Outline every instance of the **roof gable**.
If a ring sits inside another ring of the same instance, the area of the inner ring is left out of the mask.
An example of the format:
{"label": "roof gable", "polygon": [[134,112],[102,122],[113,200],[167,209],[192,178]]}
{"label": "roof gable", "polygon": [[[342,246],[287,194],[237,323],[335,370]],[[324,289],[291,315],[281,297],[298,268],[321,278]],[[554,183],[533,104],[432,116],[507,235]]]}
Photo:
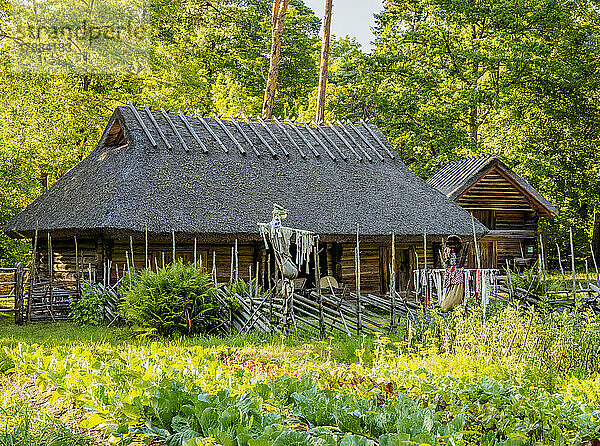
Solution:
{"label": "roof gable", "polygon": [[[421,236],[425,230],[431,236],[454,234],[469,237],[472,233],[471,218],[463,209],[426,184],[404,165],[376,126],[367,124],[330,124],[320,126],[277,121],[257,122],[213,119],[130,106],[118,107],[109,122],[100,143],[91,154],[67,173],[5,226],[4,230],[11,234],[31,234],[38,221],[40,230],[102,230],[143,232],[147,226],[149,233],[230,234],[251,234],[258,237],[257,223],[270,218],[273,203],[279,203],[290,210],[289,224],[324,235],[352,235],[360,223],[360,233],[366,236],[389,236],[393,231],[400,236]],[[486,233],[484,225],[477,224],[477,234]]]}
{"label": "roof gable", "polygon": [[463,206],[472,209],[508,209],[537,210],[542,216],[554,216],[558,214],[558,210],[534,188],[526,181],[493,155],[487,155],[459,160],[446,164],[428,179],[427,183]]}
{"label": "roof gable", "polygon": [[472,185],[458,196],[455,201],[466,209],[516,210],[524,210],[529,211],[538,209],[538,206],[523,192],[521,188],[514,184],[498,166],[494,166],[486,172]]}

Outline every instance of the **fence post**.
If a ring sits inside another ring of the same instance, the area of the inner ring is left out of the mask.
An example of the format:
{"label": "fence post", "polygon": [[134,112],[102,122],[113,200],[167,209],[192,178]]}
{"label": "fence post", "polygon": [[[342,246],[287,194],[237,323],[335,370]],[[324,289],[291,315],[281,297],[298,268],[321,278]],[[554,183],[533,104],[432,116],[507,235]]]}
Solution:
{"label": "fence post", "polygon": [[15,266],[14,279],[15,301],[14,305],[15,317],[15,324],[19,325],[23,325],[23,282],[24,270],[22,262],[18,262]]}
{"label": "fence post", "polygon": [[361,293],[361,280],[360,250],[359,231],[359,225],[357,222],[356,243],[355,254],[356,294],[356,301],[357,323],[356,327],[357,335],[360,335],[362,330],[362,316]]}

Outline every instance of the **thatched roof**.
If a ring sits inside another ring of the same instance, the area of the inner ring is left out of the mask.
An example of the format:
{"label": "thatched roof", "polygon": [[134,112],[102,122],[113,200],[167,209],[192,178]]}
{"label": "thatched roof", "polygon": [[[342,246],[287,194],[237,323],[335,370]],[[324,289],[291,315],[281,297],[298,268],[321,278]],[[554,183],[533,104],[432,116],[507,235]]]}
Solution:
{"label": "thatched roof", "polygon": [[483,155],[459,160],[448,163],[427,179],[427,183],[438,190],[452,200],[456,200],[460,196],[472,186],[490,170],[496,167],[506,174],[531,202],[545,214],[550,216],[554,216],[558,214],[558,210],[542,195],[532,186],[528,182],[518,175],[505,164],[492,154]]}
{"label": "thatched roof", "polygon": [[[274,122],[264,123],[202,118],[128,106],[119,106],[111,118],[99,144],[90,155],[70,170],[5,226],[4,231],[13,236],[31,236],[38,221],[40,229],[66,233],[88,231],[107,233],[148,231],[155,234],[168,234],[173,230],[180,234],[246,235],[251,238],[257,237],[257,222],[269,222],[274,202],[290,209],[286,225],[313,231],[324,236],[348,236],[355,233],[357,222],[363,236],[388,236],[393,232],[402,237],[420,237],[425,230],[432,237],[454,234],[469,237],[472,233],[471,218],[467,212],[428,185],[405,166],[376,126],[363,123],[321,126]],[[476,222],[477,233],[486,233],[485,227]]]}

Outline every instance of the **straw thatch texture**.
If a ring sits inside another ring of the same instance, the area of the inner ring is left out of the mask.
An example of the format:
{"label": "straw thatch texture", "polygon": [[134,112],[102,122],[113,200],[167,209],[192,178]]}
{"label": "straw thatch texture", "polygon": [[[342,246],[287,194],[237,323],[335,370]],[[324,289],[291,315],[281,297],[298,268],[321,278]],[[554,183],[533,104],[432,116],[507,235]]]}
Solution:
{"label": "straw thatch texture", "polygon": [[[41,231],[144,232],[146,224],[150,233],[167,234],[173,230],[181,234],[245,234],[250,238],[257,238],[257,223],[270,220],[273,203],[277,202],[290,210],[288,225],[314,231],[325,236],[354,234],[358,222],[362,236],[388,236],[392,231],[404,238],[419,237],[426,231],[431,237],[453,234],[469,237],[472,233],[471,219],[468,213],[415,175],[404,165],[376,126],[364,124],[336,125],[337,134],[330,126],[312,127],[312,133],[303,125],[283,124],[296,144],[291,142],[277,123],[268,122],[269,133],[262,124],[210,119],[203,120],[221,142],[222,147],[197,117],[186,116],[186,120],[201,141],[200,145],[179,114],[167,114],[177,131],[173,130],[164,113],[156,110],[151,111],[155,124],[144,109],[121,105],[114,113],[99,144],[91,154],[69,171],[3,228],[11,236],[31,236],[37,221]],[[476,221],[477,233],[485,233],[485,227]],[[235,144],[224,130],[224,125],[240,145]],[[144,124],[152,136],[155,147],[144,130]],[[250,125],[262,136],[264,142],[251,130]],[[171,146],[166,145],[156,123]]]}

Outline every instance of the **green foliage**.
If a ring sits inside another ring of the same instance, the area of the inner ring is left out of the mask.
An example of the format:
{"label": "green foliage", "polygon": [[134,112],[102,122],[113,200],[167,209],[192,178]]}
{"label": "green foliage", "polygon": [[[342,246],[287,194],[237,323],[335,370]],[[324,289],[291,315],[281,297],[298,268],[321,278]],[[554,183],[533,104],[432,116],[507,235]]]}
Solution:
{"label": "green foliage", "polygon": [[235,295],[257,298],[258,299],[262,299],[268,294],[262,288],[256,279],[252,279],[252,280],[248,282],[242,279],[238,279],[229,285],[225,287],[225,291],[228,297],[233,301],[235,301]]}
{"label": "green foliage", "polygon": [[81,286],[82,290],[82,295],[80,299],[72,301],[71,306],[71,315],[75,323],[81,326],[91,325],[96,326],[103,322],[104,314],[103,309],[107,302],[107,297],[103,291],[94,285],[83,282]]}
{"label": "green foliage", "polygon": [[597,54],[600,17],[597,8],[590,2],[570,0],[556,2],[515,0],[458,2],[435,0],[387,0],[382,13],[377,15],[375,48],[372,54],[364,54],[344,40],[333,43],[330,73],[331,87],[328,93],[328,114],[339,118],[370,119],[377,123],[410,168],[425,179],[445,163],[461,157],[493,152],[549,199],[560,211],[557,219],[541,221],[546,232],[551,265],[557,260],[555,242],[565,254],[568,250],[568,229],[574,227],[576,257],[589,256],[588,241],[591,235],[593,213],[600,211],[598,141],[599,135],[597,90],[600,83]]}
{"label": "green foliage", "polygon": [[[204,112],[256,114],[260,112],[266,77],[271,36],[271,12],[269,0],[234,0],[192,3],[180,0],[160,0],[149,4],[149,33],[152,43],[149,55],[150,69],[134,74],[73,73],[52,75],[13,72],[11,63],[13,39],[5,22],[9,16],[0,14],[0,96],[3,100],[0,117],[0,227],[44,190],[43,177],[49,186],[84,157],[95,147],[114,108],[130,100],[172,110],[197,110]],[[317,84],[318,36],[320,21],[301,1],[292,0],[288,11],[282,44],[280,73],[275,108],[277,114],[295,115],[300,107],[306,107],[309,94]],[[0,233],[0,265],[13,266],[15,262],[27,260],[30,248],[23,241],[13,241]],[[70,9],[67,1],[59,6],[75,11],[88,6],[74,3]],[[9,3],[3,1],[0,11],[9,11]]]}
{"label": "green foliage", "polygon": [[14,367],[14,363],[10,357],[4,350],[0,350],[0,374],[3,374]]}
{"label": "green foliage", "polygon": [[88,446],[92,444],[91,440],[83,434],[77,433],[72,430],[60,421],[47,417],[41,417],[40,423],[34,423],[31,414],[22,408],[10,407],[6,408],[0,408],[1,414],[15,421],[7,422],[5,426],[0,425],[0,446]]}
{"label": "green foliage", "polygon": [[219,313],[219,309],[221,305],[215,296],[210,274],[202,271],[192,263],[186,265],[181,262],[177,262],[155,272],[146,269],[140,273],[131,287],[124,296],[123,311],[126,320],[144,329],[148,329],[162,335],[209,333],[221,323]]}
{"label": "green foliage", "polygon": [[[171,446],[193,446],[215,444],[234,446],[276,446],[291,443],[312,446],[365,446],[402,444],[407,441],[435,445],[530,445],[554,443],[574,446],[593,441],[600,432],[600,411],[565,394],[549,394],[533,382],[501,381],[488,378],[461,380],[442,374],[437,376],[421,368],[412,372],[400,369],[394,360],[380,351],[372,368],[353,367],[342,369],[331,363],[320,364],[310,378],[297,379],[285,375],[269,377],[257,382],[257,377],[235,367],[224,367],[220,359],[207,351],[172,347],[165,348],[153,343],[150,347],[109,352],[104,345],[96,349],[54,349],[49,355],[37,347],[23,346],[11,352],[19,372],[36,374],[38,386],[43,389],[50,384],[57,387],[58,396],[74,400],[93,412],[81,426],[88,428],[106,424],[115,441],[129,442],[137,437],[149,442],[162,441]],[[201,388],[214,387],[214,393],[204,393]],[[92,378],[97,385],[85,385]],[[301,363],[290,364],[296,371]]]}
{"label": "green foliage", "polygon": [[[522,272],[510,270],[511,284],[514,289],[519,288],[533,294],[543,295],[547,291],[555,291],[564,290],[565,283],[561,280],[548,280],[544,281],[543,273],[540,272],[539,262],[537,262],[529,268],[524,269]],[[506,267],[504,270],[506,275]]]}

